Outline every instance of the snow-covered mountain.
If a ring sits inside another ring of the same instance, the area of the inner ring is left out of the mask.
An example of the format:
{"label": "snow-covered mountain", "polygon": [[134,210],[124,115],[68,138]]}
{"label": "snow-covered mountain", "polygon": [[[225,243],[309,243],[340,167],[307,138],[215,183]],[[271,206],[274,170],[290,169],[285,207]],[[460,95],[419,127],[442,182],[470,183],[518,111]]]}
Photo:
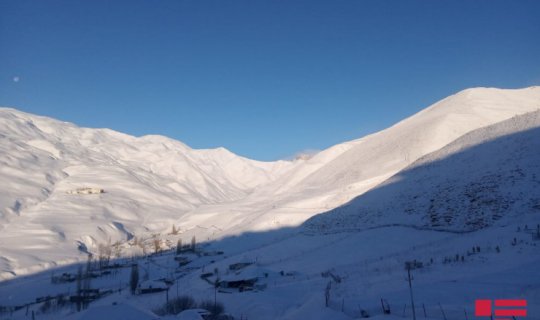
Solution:
{"label": "snow-covered mountain", "polygon": [[418,228],[461,232],[474,231],[493,225],[504,226],[517,221],[528,221],[534,223],[540,215],[540,110],[511,118],[490,126],[472,131],[446,146],[421,158],[394,176],[347,204],[324,214],[318,215],[308,220],[305,225],[309,231],[338,232],[359,230],[392,225],[410,226]]}
{"label": "snow-covered mountain", "polygon": [[[515,90],[478,88],[466,90],[445,99],[383,131],[335,146],[297,161],[259,162],[239,157],[223,149],[194,150],[177,141],[157,136],[136,138],[106,129],[90,129],[9,109],[0,110],[0,280],[0,318],[27,319],[35,311],[40,319],[96,319],[129,311],[155,318],[152,312],[170,297],[187,293],[198,301],[217,297],[237,319],[356,319],[368,314],[375,319],[398,319],[411,316],[409,290],[403,265],[414,260],[414,296],[426,319],[460,319],[473,314],[475,298],[528,298],[527,310],[531,319],[540,314],[540,280],[537,276],[540,223],[540,87]],[[184,253],[179,257],[173,252],[136,259],[118,259],[120,266],[113,272],[97,269],[91,286],[106,293],[85,311],[78,314],[72,304],[50,307],[47,303],[77,292],[76,281],[52,282],[52,275],[75,275],[79,266],[67,263],[87,259],[87,252],[98,253],[100,244],[116,241],[127,257],[157,242],[165,248],[174,247],[177,240],[189,241],[192,236],[209,241],[194,253]],[[132,295],[127,288],[133,262],[152,282],[165,279],[174,283],[165,294]],[[230,290],[226,293],[216,292],[212,280],[258,279],[253,291]],[[382,315],[381,302],[392,308],[392,315]],[[173,225],[179,230],[178,234],[169,234]],[[190,260],[185,266],[177,258]],[[238,263],[247,267],[232,270]]]}
{"label": "snow-covered mountain", "polygon": [[[318,153],[311,158],[296,165],[294,169],[268,184],[261,187],[244,199],[234,203],[233,212],[243,212],[235,217],[233,229],[249,226],[249,230],[264,230],[277,227],[298,225],[315,214],[326,211],[345,203],[376,186],[425,155],[442,148],[468,132],[505,120],[517,115],[540,109],[540,86],[516,90],[505,90],[490,88],[479,88],[464,90],[437,103],[383,131],[355,140],[336,145]],[[217,218],[222,207],[205,207],[198,211],[210,217],[208,222],[198,220],[199,224],[208,226]]]}
{"label": "snow-covered mountain", "polygon": [[[0,268],[2,272],[21,271],[38,263],[60,263],[77,255],[75,249],[82,243],[91,249],[99,242],[125,240],[138,232],[164,230],[185,213],[201,205],[231,201],[243,198],[259,186],[270,182],[289,170],[293,163],[282,161],[270,163],[251,160],[237,156],[223,148],[208,150],[194,150],[180,142],[160,136],[146,136],[137,138],[110,130],[81,128],[71,124],[10,109],[0,109],[0,178],[2,182],[0,194]],[[93,195],[80,195],[73,192],[81,188],[100,188],[105,192]]]}
{"label": "snow-covered mountain", "polygon": [[[95,251],[99,243],[123,241],[135,236],[169,231],[174,223],[187,237],[194,233],[201,239],[215,239],[248,231],[258,231],[298,225],[314,215],[335,208],[368,191],[421,158],[448,145],[467,133],[540,108],[540,86],[516,90],[479,88],[462,91],[439,102],[385,130],[360,139],[343,143],[322,151],[310,158],[296,161],[260,162],[239,157],[224,149],[194,150],[180,142],[158,136],[133,137],[106,129],[79,128],[75,125],[10,109],[0,109],[0,180],[0,278],[10,277],[58,264],[85,258],[84,250]],[[85,195],[76,193],[81,188],[103,189],[104,193]],[[474,142],[481,145],[485,140],[481,137]]]}

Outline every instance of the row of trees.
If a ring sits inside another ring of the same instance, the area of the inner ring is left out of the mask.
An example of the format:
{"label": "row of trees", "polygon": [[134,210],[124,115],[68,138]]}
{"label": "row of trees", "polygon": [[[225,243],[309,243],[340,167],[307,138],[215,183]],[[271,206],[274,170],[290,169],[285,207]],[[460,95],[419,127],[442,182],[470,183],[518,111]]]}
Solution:
{"label": "row of trees", "polygon": [[[121,242],[117,240],[113,245],[110,240],[106,243],[102,243],[98,244],[98,248],[97,253],[99,266],[103,267],[108,265],[112,257],[119,258],[122,256],[122,250],[123,250]],[[157,233],[152,236],[151,248],[152,247],[154,253],[160,253],[163,249],[163,241]],[[187,250],[195,251],[196,243],[196,239],[193,235],[191,242],[191,246],[182,246],[182,241],[180,238],[177,242],[176,251],[178,253]],[[147,245],[136,236],[133,239],[133,245],[138,246],[143,250],[143,254],[146,254]],[[173,223],[170,235],[179,235],[179,230]],[[171,244],[169,242],[169,249]]]}
{"label": "row of trees", "polygon": [[196,250],[196,238],[194,235],[191,240],[191,243],[192,244],[183,246],[181,237],[178,239],[176,249],[176,254],[180,254],[185,251],[190,251],[195,252]]}
{"label": "row of trees", "polygon": [[122,255],[122,246],[120,241],[116,241],[115,243],[111,244],[110,238],[107,243],[103,244],[103,243],[98,244],[97,257],[97,261],[100,268],[106,267],[110,263],[111,257],[120,258]]}
{"label": "row of trees", "polygon": [[[137,288],[139,281],[139,273],[138,264],[134,263],[131,268],[130,281],[130,289],[133,295]],[[196,252],[196,237],[193,235],[190,245],[184,246],[182,244],[182,240],[181,238],[177,240],[176,253],[179,254],[185,251],[191,251]],[[153,238],[154,252],[155,253],[161,252],[161,239],[157,238]],[[174,231],[174,224],[173,229]]]}
{"label": "row of trees", "polygon": [[77,311],[81,311],[82,309],[86,309],[88,305],[88,294],[90,293],[91,285],[91,281],[92,275],[91,277],[92,267],[92,259],[93,257],[90,253],[87,260],[86,269],[83,274],[83,267],[79,265],[77,276],[77,301],[76,299],[77,307]]}

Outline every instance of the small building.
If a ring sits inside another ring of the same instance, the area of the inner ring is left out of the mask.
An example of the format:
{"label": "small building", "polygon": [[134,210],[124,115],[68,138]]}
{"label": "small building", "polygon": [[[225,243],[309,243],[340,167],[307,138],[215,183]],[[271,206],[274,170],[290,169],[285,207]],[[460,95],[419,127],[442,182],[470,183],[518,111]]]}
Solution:
{"label": "small building", "polygon": [[82,188],[78,188],[73,190],[70,190],[66,193],[71,194],[85,195],[92,194],[100,194],[105,192],[104,189],[99,188],[83,187]]}
{"label": "small building", "polygon": [[148,280],[140,283],[137,288],[137,293],[140,294],[146,294],[159,292],[168,290],[169,288],[165,282],[157,280]]}
{"label": "small building", "polygon": [[222,255],[225,253],[222,251],[210,251],[206,252],[203,252],[202,255],[205,256],[213,256]]}
{"label": "small building", "polygon": [[229,265],[229,270],[233,271],[237,271],[245,268],[253,264],[252,262],[240,262],[242,263],[237,263]]}
{"label": "small building", "polygon": [[260,270],[256,268],[249,268],[231,275],[224,276],[219,283],[219,287],[225,289],[234,289],[240,291],[249,291],[253,290],[256,284],[260,277]]}
{"label": "small building", "polygon": [[188,257],[182,256],[178,256],[174,257],[174,260],[178,262],[180,267],[184,266],[190,263],[192,261],[187,258]]}
{"label": "small building", "polygon": [[210,314],[212,313],[207,310],[203,309],[188,309],[179,313],[177,317],[180,320],[205,320],[210,319],[212,315]]}
{"label": "small building", "polygon": [[238,289],[239,292],[248,291],[254,290],[253,289],[258,280],[257,278],[248,278],[246,279],[238,278],[236,279],[231,279],[223,280],[219,282],[219,287],[221,288],[232,289]]}
{"label": "small building", "polygon": [[419,269],[424,267],[423,262],[419,261],[417,261],[416,259],[412,261],[406,261],[405,264],[405,269],[408,270],[412,270]]}
{"label": "small building", "polygon": [[100,291],[99,289],[81,289],[78,295],[73,295],[69,297],[70,302],[75,302],[73,303],[80,302],[85,302],[85,303],[93,301],[99,298],[103,295]]}
{"label": "small building", "polygon": [[74,282],[77,278],[77,276],[73,274],[67,273],[62,273],[62,275],[58,276],[53,276],[52,279],[52,283],[57,283]]}

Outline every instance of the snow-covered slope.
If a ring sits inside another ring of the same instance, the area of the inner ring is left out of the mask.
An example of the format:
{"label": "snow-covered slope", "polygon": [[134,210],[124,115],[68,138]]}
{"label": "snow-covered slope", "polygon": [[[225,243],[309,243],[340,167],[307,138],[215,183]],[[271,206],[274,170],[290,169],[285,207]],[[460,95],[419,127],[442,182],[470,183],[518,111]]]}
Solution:
{"label": "snow-covered slope", "polygon": [[[294,169],[268,184],[261,187],[240,202],[235,203],[234,211],[249,212],[235,218],[236,223],[233,228],[249,225],[249,229],[263,230],[276,227],[298,225],[313,215],[336,207],[371,189],[425,155],[442,148],[461,136],[473,130],[499,122],[520,114],[540,109],[540,86],[514,90],[506,90],[490,88],[477,88],[465,90],[440,101],[418,113],[385,130],[359,139],[334,146],[317,154],[308,160],[297,165]],[[212,222],[216,218],[212,213],[221,211],[214,208],[203,208],[205,214],[210,214]],[[209,225],[203,221],[197,221],[202,225]]]}
{"label": "snow-covered slope", "polygon": [[391,225],[413,226],[418,228],[446,230],[460,232],[477,230],[494,224],[503,225],[528,218],[532,220],[540,216],[540,111],[535,111],[468,133],[447,146],[423,157],[405,169],[375,188],[347,204],[324,214],[315,216],[306,222],[306,229],[313,231],[332,232],[358,230]]}
{"label": "snow-covered slope", "polygon": [[[426,319],[459,319],[474,313],[474,299],[527,298],[529,318],[534,319],[540,312],[540,279],[536,276],[539,263],[540,161],[540,87],[517,90],[470,89],[450,97],[382,132],[329,148],[308,159],[291,162],[263,163],[240,158],[224,150],[193,150],[179,142],[156,136],[135,138],[108,130],[87,129],[9,109],[0,109],[0,202],[0,278],[17,277],[0,283],[0,318],[27,319],[34,310],[40,319],[69,319],[138,306],[145,314],[161,306],[166,299],[187,293],[198,301],[217,297],[236,318],[261,319],[359,319],[365,311],[376,319],[412,318],[404,264],[414,260],[420,264],[413,272],[414,296]],[[166,249],[170,241],[189,241],[194,234],[198,240],[212,240],[198,246],[199,254],[183,253],[192,262],[180,266],[173,251],[137,259],[118,259],[120,267],[111,273],[100,272],[91,282],[92,288],[115,291],[92,303],[88,312],[77,314],[73,304],[52,309],[39,299],[71,295],[78,289],[75,281],[51,283],[51,272],[76,274],[78,265],[68,265],[23,277],[19,275],[57,264],[88,258],[85,250],[96,252],[99,243],[126,239],[133,235],[138,238],[119,244],[126,256],[159,240]],[[132,296],[128,288],[132,263],[151,281],[166,278],[174,283],[167,292]],[[257,277],[258,284],[253,291],[216,292],[212,281]],[[393,308],[391,317],[381,314],[381,297]],[[231,271],[231,264],[251,262],[245,269]],[[166,235],[173,224],[181,230],[177,235]],[[303,223],[297,229],[281,227]]]}
{"label": "snow-covered slope", "polygon": [[[95,251],[99,243],[121,241],[136,236],[167,232],[175,224],[186,237],[196,234],[199,239],[214,239],[247,231],[265,230],[297,225],[314,215],[339,206],[369,190],[425,155],[444,147],[456,139],[469,132],[540,108],[540,86],[516,90],[479,88],[466,90],[449,97],[385,130],[360,139],[336,145],[308,159],[294,161],[260,162],[239,157],[222,148],[210,150],[194,150],[180,142],[160,136],[133,137],[106,129],[79,128],[75,125],[10,109],[0,109],[0,240],[0,278],[10,277],[56,264],[85,258],[84,250]],[[86,195],[72,194],[80,187],[102,188],[104,193]]]}
{"label": "snow-covered slope", "polygon": [[[339,203],[344,199],[340,194],[358,194],[364,192],[389,176],[397,172],[424,155],[441,148],[469,131],[502,121],[516,115],[535,110],[540,109],[540,86],[519,90],[504,90],[489,88],[479,88],[462,91],[439,102],[385,130],[348,143],[349,147],[332,161],[326,161],[319,157],[328,157],[328,153],[336,153],[331,149],[308,162],[308,164],[324,163],[317,170],[307,175],[303,172],[287,175],[275,182],[280,188],[281,193],[286,192],[290,194],[304,194],[308,187],[311,194],[319,195],[333,193]],[[294,188],[287,187],[294,183],[300,180]]]}
{"label": "snow-covered slope", "polygon": [[[160,136],[148,136],[137,138],[109,130],[80,128],[72,124],[8,109],[0,109],[0,197],[0,270],[18,273],[37,264],[59,263],[78,256],[77,247],[81,243],[92,250],[99,242],[125,240],[134,234],[147,231],[162,231],[187,212],[201,205],[241,199],[260,185],[276,179],[291,166],[290,162],[281,161],[272,163],[259,162],[237,156],[222,148],[211,150],[193,150],[180,142]],[[78,189],[86,187],[101,188],[105,193],[87,195],[72,194]]]}

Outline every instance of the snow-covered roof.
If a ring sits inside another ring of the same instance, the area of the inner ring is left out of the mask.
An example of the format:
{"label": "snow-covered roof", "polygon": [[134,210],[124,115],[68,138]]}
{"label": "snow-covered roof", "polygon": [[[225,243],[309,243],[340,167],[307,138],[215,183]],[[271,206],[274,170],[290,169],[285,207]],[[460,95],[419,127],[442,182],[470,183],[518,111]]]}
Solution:
{"label": "snow-covered roof", "polygon": [[127,304],[119,304],[115,305],[105,305],[92,307],[80,313],[80,315],[73,320],[81,320],[112,319],[119,320],[150,320],[159,319],[159,317],[149,311],[139,309],[134,306]]}
{"label": "snow-covered roof", "polygon": [[204,309],[187,309],[189,310],[185,310],[178,314],[178,319],[185,320],[204,320],[203,316],[211,315],[209,311]]}
{"label": "snow-covered roof", "polygon": [[236,281],[253,279],[265,277],[265,274],[269,275],[276,274],[276,272],[265,268],[261,268],[254,265],[251,265],[240,271],[223,276],[219,279],[222,281]]}
{"label": "snow-covered roof", "polygon": [[157,280],[148,280],[140,283],[138,286],[140,289],[153,288],[153,289],[158,288],[166,289],[169,287],[163,281]]}

